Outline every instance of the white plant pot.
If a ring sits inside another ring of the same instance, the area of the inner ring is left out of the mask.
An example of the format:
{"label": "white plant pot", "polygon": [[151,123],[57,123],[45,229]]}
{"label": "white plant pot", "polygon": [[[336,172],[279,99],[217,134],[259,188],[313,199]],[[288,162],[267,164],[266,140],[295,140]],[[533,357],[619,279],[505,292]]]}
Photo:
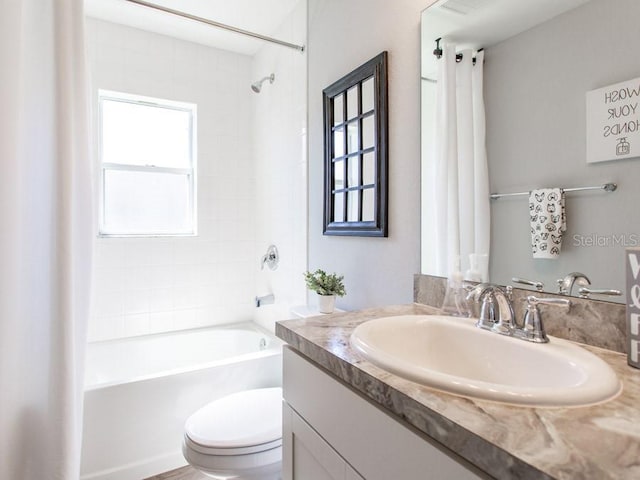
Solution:
{"label": "white plant pot", "polygon": [[317,294],[318,304],[318,309],[320,313],[333,313],[335,306],[335,295],[323,295]]}

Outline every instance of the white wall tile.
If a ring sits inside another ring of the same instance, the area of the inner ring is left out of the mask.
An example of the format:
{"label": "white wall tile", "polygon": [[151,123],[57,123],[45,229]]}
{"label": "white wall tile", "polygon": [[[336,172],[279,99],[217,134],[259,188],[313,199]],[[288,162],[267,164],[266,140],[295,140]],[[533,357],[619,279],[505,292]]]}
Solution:
{"label": "white wall tile", "polygon": [[174,310],[173,315],[173,323],[174,329],[186,329],[195,328],[199,326],[198,321],[198,310],[194,308],[188,309],[178,309]]}
{"label": "white wall tile", "polygon": [[149,313],[149,295],[150,291],[147,289],[140,289],[136,290],[124,290],[124,298],[123,309],[125,315],[145,313]]}
{"label": "white wall tile", "polygon": [[89,324],[88,337],[88,341],[96,341],[107,340],[122,337],[123,336],[123,325],[124,319],[123,315],[118,315],[111,317],[103,317],[99,319],[91,318]]}
{"label": "white wall tile", "polygon": [[[279,250],[281,259],[277,270],[260,270],[259,264],[247,266],[253,268],[256,281],[256,291],[260,294],[275,293],[276,303],[270,310],[287,311],[292,305],[304,303],[307,295],[301,273],[307,268],[306,248],[307,242],[307,184],[306,137],[300,137],[306,129],[306,56],[266,44],[254,58],[253,71],[254,81],[274,71],[276,78],[274,84],[265,84],[261,93],[253,97],[254,117],[259,120],[254,123],[254,146],[256,219],[254,233],[256,240],[256,257],[261,258],[269,244],[275,243]],[[301,1],[276,34],[289,39],[297,43],[306,44],[306,3]],[[254,309],[256,317],[266,328],[273,328],[274,316],[266,321],[263,314]]]}
{"label": "white wall tile", "polygon": [[121,291],[116,291],[102,290],[95,293],[93,300],[93,314],[97,317],[111,317],[121,315],[124,313],[123,296]]}
{"label": "white wall tile", "polygon": [[127,337],[130,336],[135,336],[142,335],[150,333],[149,326],[149,317],[148,313],[138,313],[140,314],[124,315],[123,320],[123,324],[122,326],[123,330],[122,335]]}
{"label": "white wall tile", "polygon": [[165,240],[151,243],[147,242],[148,243],[147,247],[149,256],[149,264],[153,266],[168,266],[174,264],[174,245],[173,241],[163,241]]}
{"label": "white wall tile", "polygon": [[154,288],[149,290],[149,313],[171,313],[174,309],[174,302],[175,290],[172,288]]}
{"label": "white wall tile", "polygon": [[[252,169],[251,124],[251,58],[89,18],[87,28],[90,41],[90,64],[94,99],[98,89],[112,89],[130,93],[198,103],[198,237],[97,238],[89,338],[92,341],[250,319],[251,309],[233,309],[233,302],[248,302],[253,296],[253,271],[245,267],[254,261],[253,228],[255,206]],[[222,275],[223,271],[234,275],[231,283]],[[223,310],[237,312],[221,319]],[[218,221],[224,215],[227,224]]]}
{"label": "white wall tile", "polygon": [[172,288],[174,284],[174,264],[169,264],[165,265],[151,265],[147,267],[149,272],[147,286],[150,289],[165,289]]}
{"label": "white wall tile", "polygon": [[172,310],[156,312],[149,313],[149,332],[157,332],[174,330],[174,314]]}
{"label": "white wall tile", "polygon": [[98,268],[111,268],[124,266],[124,251],[122,243],[110,243],[97,241],[94,253],[94,266]]}
{"label": "white wall tile", "polygon": [[[94,94],[101,88],[198,103],[198,238],[97,239],[93,302],[89,339],[95,340],[250,320],[256,311],[252,301],[260,288],[275,289],[277,302],[299,303],[305,299],[301,273],[306,267],[306,136],[306,56],[267,44],[253,59],[243,56],[96,20],[89,20],[87,27],[91,45],[90,60]],[[301,2],[277,33],[306,44],[306,2]],[[261,272],[259,260],[269,244],[275,242],[281,249],[282,259],[278,271]],[[274,71],[277,82],[265,87],[260,95],[251,93],[250,83]],[[255,280],[260,274],[262,284],[258,287]]]}
{"label": "white wall tile", "polygon": [[[95,292],[111,292],[116,291],[121,292],[123,289],[123,283],[125,275],[124,272],[124,267],[103,267],[95,266],[93,273],[93,278],[92,287]],[[97,243],[101,242],[99,239]]]}

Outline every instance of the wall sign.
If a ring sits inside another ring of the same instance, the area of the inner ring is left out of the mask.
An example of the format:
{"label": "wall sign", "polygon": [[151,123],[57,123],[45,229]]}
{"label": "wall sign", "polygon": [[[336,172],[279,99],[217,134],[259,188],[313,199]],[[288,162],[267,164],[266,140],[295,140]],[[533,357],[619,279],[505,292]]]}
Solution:
{"label": "wall sign", "polygon": [[628,364],[636,368],[640,368],[640,248],[627,248],[626,253],[627,257],[626,261],[627,283],[626,281],[627,304],[626,308],[627,320],[627,342]]}
{"label": "wall sign", "polygon": [[587,163],[592,163],[636,157],[640,156],[640,77],[587,92],[586,96],[587,132]]}

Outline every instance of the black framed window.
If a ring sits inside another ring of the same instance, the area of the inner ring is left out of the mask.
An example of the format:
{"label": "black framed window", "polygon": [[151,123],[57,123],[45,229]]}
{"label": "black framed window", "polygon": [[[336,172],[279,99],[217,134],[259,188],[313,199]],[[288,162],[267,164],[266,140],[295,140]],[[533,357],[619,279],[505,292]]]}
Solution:
{"label": "black framed window", "polygon": [[383,52],[323,90],[325,145],[324,235],[387,236],[388,180],[388,145],[387,52]]}

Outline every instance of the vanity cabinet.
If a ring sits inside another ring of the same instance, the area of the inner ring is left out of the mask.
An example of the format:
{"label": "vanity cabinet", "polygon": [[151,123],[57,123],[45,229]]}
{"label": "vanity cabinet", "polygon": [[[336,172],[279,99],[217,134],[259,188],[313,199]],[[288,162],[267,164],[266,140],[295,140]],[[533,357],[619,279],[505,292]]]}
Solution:
{"label": "vanity cabinet", "polygon": [[303,479],[324,480],[364,480],[327,442],[285,402],[283,414],[283,442],[285,451],[289,451],[283,462],[283,480]]}
{"label": "vanity cabinet", "polygon": [[452,452],[400,422],[345,385],[339,380],[289,347],[284,347],[283,404],[283,480],[388,480],[393,479],[414,480],[467,480],[489,478]]}

